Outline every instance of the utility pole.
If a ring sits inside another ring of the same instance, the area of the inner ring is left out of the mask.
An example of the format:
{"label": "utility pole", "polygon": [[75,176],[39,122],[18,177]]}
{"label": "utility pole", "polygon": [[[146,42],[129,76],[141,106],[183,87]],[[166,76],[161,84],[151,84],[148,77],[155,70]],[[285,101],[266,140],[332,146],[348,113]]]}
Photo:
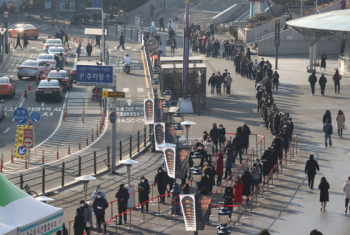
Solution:
{"label": "utility pole", "polygon": [[189,63],[189,0],[186,0],[185,3],[185,21],[184,38],[183,57],[183,99],[185,100],[187,99],[188,87],[188,75],[189,67],[188,69]]}
{"label": "utility pole", "polygon": [[[116,170],[116,141],[117,123],[117,116],[116,119],[114,123],[112,125],[112,142],[111,146],[112,148],[111,165],[111,173],[114,174]],[[118,99],[114,97],[113,100],[113,108],[112,112],[116,113],[117,100]],[[117,91],[116,87],[117,83],[116,75],[112,77],[114,78],[114,80],[113,91],[115,92]]]}

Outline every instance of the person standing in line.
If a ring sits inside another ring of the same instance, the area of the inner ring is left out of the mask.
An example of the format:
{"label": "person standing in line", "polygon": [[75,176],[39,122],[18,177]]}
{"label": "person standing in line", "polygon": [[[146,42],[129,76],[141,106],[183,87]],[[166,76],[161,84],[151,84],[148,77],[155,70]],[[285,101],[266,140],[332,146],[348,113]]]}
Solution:
{"label": "person standing in line", "polygon": [[314,160],[314,154],[313,156],[311,153],[310,158],[306,163],[305,170],[305,174],[309,175],[308,176],[308,184],[311,189],[313,189],[315,174],[316,176],[316,170],[319,171],[319,166],[316,160]]}
{"label": "person standing in line", "polygon": [[[251,194],[251,190],[253,183],[253,179],[251,174],[249,170],[249,168],[246,168],[244,172],[241,177],[243,184],[243,195],[247,197]],[[249,204],[249,199],[248,200],[247,198],[246,203]]]}
{"label": "person standing in line", "polygon": [[76,211],[76,215],[74,219],[74,226],[73,224],[74,231],[74,235],[82,235],[84,232],[85,223],[84,222],[85,219],[82,213],[81,212],[81,208],[77,208]]}
{"label": "person standing in line", "polygon": [[315,76],[315,72],[312,72],[312,75],[310,75],[308,80],[310,84],[311,88],[311,95],[314,95],[315,91],[315,85],[317,81],[317,77]]}
{"label": "person standing in line", "polygon": [[160,24],[159,29],[160,33],[162,28],[163,28],[163,32],[165,32],[164,23],[164,19],[163,15],[161,15],[158,20],[159,20],[159,24]]}
{"label": "person standing in line", "polygon": [[218,156],[216,160],[215,173],[216,171],[217,179],[217,186],[219,187],[222,183],[223,167],[223,154],[222,152],[218,152]]}
{"label": "person standing in line", "polygon": [[230,73],[227,73],[227,75],[224,80],[224,84],[226,88],[225,91],[226,89],[226,93],[229,97],[230,96],[230,92],[232,81],[232,76],[231,78]]}
{"label": "person standing in line", "polygon": [[107,201],[100,192],[98,192],[95,201],[94,199],[93,207],[94,213],[95,213],[98,226],[98,232],[102,232],[101,226],[101,222],[102,222],[104,226],[104,230],[106,230],[105,217],[104,219],[105,213],[105,209],[108,208],[108,203]]}
{"label": "person standing in line", "polygon": [[[343,191],[345,195],[345,212],[346,214],[348,210],[348,206],[350,198],[350,175],[347,180],[345,180],[343,187]],[[349,207],[350,209],[350,206]]]}
{"label": "person standing in line", "polygon": [[20,46],[21,48],[22,51],[23,49],[20,42],[21,41],[21,37],[20,33],[17,33],[17,39],[15,48],[16,50],[17,46]]}
{"label": "person standing in line", "polygon": [[[126,212],[127,208],[128,201],[129,197],[129,193],[127,188],[124,188],[124,184],[120,184],[120,187],[118,191],[115,196],[117,198],[118,202],[118,214],[120,214],[124,212]],[[119,221],[118,225],[122,225],[122,218],[123,216],[119,216]],[[127,222],[127,213],[125,213],[124,216],[124,221],[126,225]]]}
{"label": "person standing in line", "polygon": [[[229,177],[230,177],[232,170],[231,171],[232,165],[233,153],[234,149],[233,151],[233,147],[230,142],[231,141],[229,141],[224,151],[225,151],[227,158],[226,157],[225,168],[225,174],[224,178],[227,179]],[[227,146],[231,146],[231,148],[227,147]]]}
{"label": "person standing in line", "polygon": [[[141,204],[149,200],[150,185],[149,184],[147,178],[146,180],[144,176],[141,177],[141,181],[138,185],[139,199],[139,203]],[[145,203],[146,207],[146,213],[148,213],[149,202]],[[141,213],[144,213],[144,203],[141,207]]]}
{"label": "person standing in line", "polygon": [[336,117],[338,132],[338,137],[339,135],[342,139],[343,129],[345,129],[345,116],[342,110],[338,110],[337,115],[336,113]]}
{"label": "person standing in line", "polygon": [[91,56],[92,51],[92,47],[90,43],[88,43],[88,46],[87,44],[86,49],[88,56]]}
{"label": "person standing in line", "polygon": [[233,144],[235,148],[235,152],[234,157],[233,164],[235,164],[235,161],[238,154],[239,154],[240,162],[241,165],[242,163],[242,147],[244,143],[243,144],[243,140],[239,134],[237,133],[234,138],[233,140]]}
{"label": "person standing in line", "polygon": [[329,121],[330,119],[330,124],[332,119],[331,116],[331,112],[328,110],[326,110],[324,115],[323,116],[323,124],[326,124],[328,119]]}
{"label": "person standing in line", "polygon": [[243,199],[242,201],[243,191],[243,187],[244,187],[242,179],[237,175],[234,182],[233,187],[234,190],[233,191],[234,196],[233,203],[234,201],[237,205],[238,204],[242,203]]}
{"label": "person standing in line", "polygon": [[327,55],[324,50],[321,55],[321,62],[320,71],[323,67],[324,69],[325,72],[326,70],[326,63]]}
{"label": "person standing in line", "polygon": [[[213,142],[212,151],[212,152],[214,155],[217,151],[218,153],[218,144],[219,134],[220,134],[217,128],[217,124],[215,123],[213,123],[213,128],[211,129],[209,134]],[[215,151],[214,149],[215,146]]]}
{"label": "person standing in line", "polygon": [[92,193],[92,197],[95,199],[99,191],[100,193],[101,191],[101,195],[106,199],[106,194],[102,191],[100,186],[97,186],[95,191]]}
{"label": "person standing in line", "polygon": [[322,73],[321,77],[319,79],[319,83],[321,91],[321,95],[324,96],[325,89],[327,81],[327,80],[323,73]]}
{"label": "person standing in line", "polygon": [[122,46],[122,49],[125,50],[124,46],[125,42],[124,36],[122,31],[119,39],[119,46],[117,48],[118,51],[120,46]]}
{"label": "person standing in line", "polygon": [[218,132],[219,130],[219,147],[220,149],[225,146],[224,145],[224,144],[226,140],[226,130],[221,123],[219,126]]}
{"label": "person standing in line", "polygon": [[278,91],[279,77],[279,75],[277,71],[274,71],[273,76],[272,74],[272,79],[273,85],[272,90],[274,91],[276,85],[276,91]]}
{"label": "person standing in line", "polygon": [[84,217],[84,224],[83,226],[85,230],[85,232],[89,232],[92,225],[92,213],[89,207],[85,201],[86,200],[80,200],[80,212]]}
{"label": "person standing in line", "polygon": [[250,128],[246,125],[248,124],[244,124],[243,126],[242,135],[243,143],[242,147],[243,149],[243,154],[245,149],[245,151],[246,155],[247,153],[247,152],[249,145],[249,137],[251,133]]}
{"label": "person standing in line", "polygon": [[342,78],[342,76],[340,75],[338,70],[336,70],[335,74],[333,76],[334,85],[335,89],[335,95],[337,92],[338,89],[338,94],[340,94],[340,81]]}
{"label": "person standing in line", "polygon": [[332,127],[331,122],[328,118],[328,120],[326,120],[326,124],[324,125],[323,130],[325,134],[325,146],[327,149],[327,139],[329,139],[329,145],[331,148],[332,144],[331,136],[333,132],[333,125]]}
{"label": "person standing in line", "polygon": [[258,163],[254,163],[252,167],[249,170],[252,176],[253,182],[252,187],[252,191],[254,191],[254,188],[258,186],[260,182],[261,170],[261,168],[256,164]]}
{"label": "person standing in line", "polygon": [[318,188],[320,189],[320,201],[321,205],[320,210],[323,211],[321,210],[325,211],[326,205],[329,200],[329,194],[328,190],[330,189],[330,186],[325,177],[322,177]]}
{"label": "person standing in line", "polygon": [[211,95],[213,96],[215,94],[215,90],[217,82],[217,75],[216,77],[215,73],[213,73],[208,82],[208,86],[211,85]]}
{"label": "person standing in line", "polygon": [[228,206],[227,207],[228,211],[230,211],[229,217],[229,221],[231,221],[231,218],[233,207],[232,208],[233,203],[233,199],[234,197],[233,192],[233,188],[230,186],[229,186],[225,189],[224,198],[224,207]]}
{"label": "person standing in line", "polygon": [[[159,167],[158,170],[158,172],[155,177],[154,184],[154,188],[157,184],[159,195],[164,195],[165,193],[166,187],[168,183],[168,177],[166,172],[164,172],[162,167]],[[160,203],[166,204],[165,203],[165,196],[160,196]]]}

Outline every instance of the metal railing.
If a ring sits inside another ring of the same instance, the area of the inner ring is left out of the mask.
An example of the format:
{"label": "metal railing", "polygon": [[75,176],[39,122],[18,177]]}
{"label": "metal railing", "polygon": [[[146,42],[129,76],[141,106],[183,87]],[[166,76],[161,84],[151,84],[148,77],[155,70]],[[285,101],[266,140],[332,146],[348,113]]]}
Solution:
{"label": "metal railing", "polygon": [[[43,165],[38,169],[22,174],[11,175],[8,179],[13,183],[23,189],[25,185],[29,185],[32,190],[39,192],[44,193],[51,189],[65,186],[69,183],[74,182],[76,177],[83,175],[87,175],[91,174],[95,175],[110,170],[111,158],[111,153],[112,151],[111,146],[107,145],[106,147],[96,150],[84,155],[74,155],[68,160],[64,160],[58,164],[50,165]],[[128,137],[117,142],[116,155],[117,159],[121,160],[127,157],[131,157],[135,153],[140,152],[142,148],[146,147],[150,142],[151,125],[142,128]]]}

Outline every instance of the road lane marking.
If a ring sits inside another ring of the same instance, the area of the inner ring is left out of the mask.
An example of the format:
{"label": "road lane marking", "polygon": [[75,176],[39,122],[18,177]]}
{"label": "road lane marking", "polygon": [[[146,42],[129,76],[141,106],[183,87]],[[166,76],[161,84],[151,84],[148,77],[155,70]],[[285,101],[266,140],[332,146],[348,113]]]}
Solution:
{"label": "road lane marking", "polygon": [[142,88],[137,88],[137,92],[144,92],[144,89]]}
{"label": "road lane marking", "polygon": [[146,86],[146,88],[149,88],[149,84],[148,77],[146,70],[146,67],[144,55],[142,51],[141,50],[141,54],[143,66],[144,70],[143,68],[145,78]]}
{"label": "road lane marking", "polygon": [[43,107],[45,105],[44,101],[41,105]]}
{"label": "road lane marking", "polygon": [[123,88],[123,92],[129,92],[129,88]]}
{"label": "road lane marking", "polygon": [[3,133],[7,133],[10,129],[11,128],[7,128]]}

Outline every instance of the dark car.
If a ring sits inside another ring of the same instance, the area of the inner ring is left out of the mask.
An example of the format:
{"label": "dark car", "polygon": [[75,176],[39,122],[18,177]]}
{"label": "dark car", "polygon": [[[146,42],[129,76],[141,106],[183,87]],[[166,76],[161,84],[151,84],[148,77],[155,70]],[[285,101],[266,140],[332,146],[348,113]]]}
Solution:
{"label": "dark car", "polygon": [[69,71],[63,70],[58,69],[56,70],[50,71],[50,72],[48,75],[48,76],[50,79],[54,79],[58,80],[60,85],[63,86],[64,89],[69,90],[73,87],[73,80],[68,72]]}
{"label": "dark car", "polygon": [[63,99],[63,87],[60,85],[58,80],[49,78],[46,80],[41,80],[39,84],[35,94],[36,98],[36,102],[38,102],[43,99],[57,99],[60,101],[64,100]]}

